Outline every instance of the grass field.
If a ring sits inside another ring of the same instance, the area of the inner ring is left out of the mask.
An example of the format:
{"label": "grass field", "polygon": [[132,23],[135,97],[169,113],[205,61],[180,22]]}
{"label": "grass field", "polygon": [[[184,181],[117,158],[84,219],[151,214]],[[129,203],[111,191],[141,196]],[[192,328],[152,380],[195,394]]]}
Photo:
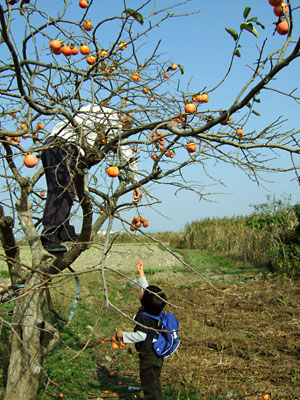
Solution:
{"label": "grass field", "polygon": [[[116,326],[132,330],[133,324],[131,319],[138,307],[137,290],[128,284],[128,279],[136,278],[134,264],[139,258],[144,261],[149,283],[158,284],[165,290],[172,306],[167,307],[179,318],[181,343],[177,352],[165,361],[162,376],[164,400],[221,400],[234,399],[261,400],[263,394],[269,394],[270,400],[300,400],[300,313],[299,309],[300,286],[298,281],[276,280],[268,271],[241,264],[224,257],[197,250],[177,250],[173,256],[158,245],[115,244],[106,263],[105,278],[110,301],[120,312],[111,307],[106,308],[104,295],[100,260],[101,248],[95,246],[72,266],[79,274],[81,289],[76,311],[69,325],[45,311],[48,320],[60,327],[61,333],[59,344],[48,358],[39,393],[38,400],[58,399],[61,392],[64,399],[136,399],[142,395],[138,390],[132,391],[130,387],[139,388],[138,357],[132,345],[112,350],[110,340]],[[51,291],[55,309],[65,320],[69,317],[76,290],[74,277],[70,274],[55,278]],[[0,370],[3,374],[2,391],[4,386],[8,344],[8,330],[4,328],[2,332],[2,344],[0,348]],[[7,305],[0,311],[3,318],[11,306]]]}

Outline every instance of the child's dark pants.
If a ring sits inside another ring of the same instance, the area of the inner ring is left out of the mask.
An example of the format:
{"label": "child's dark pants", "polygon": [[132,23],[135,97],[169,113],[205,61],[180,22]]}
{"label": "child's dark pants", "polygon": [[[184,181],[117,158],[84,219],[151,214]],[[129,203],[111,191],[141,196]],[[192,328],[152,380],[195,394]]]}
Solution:
{"label": "child's dark pants", "polygon": [[153,350],[143,352],[139,353],[140,365],[140,377],[142,389],[144,393],[144,400],[163,400],[160,382],[160,377],[162,369],[163,363],[163,358],[156,355]]}

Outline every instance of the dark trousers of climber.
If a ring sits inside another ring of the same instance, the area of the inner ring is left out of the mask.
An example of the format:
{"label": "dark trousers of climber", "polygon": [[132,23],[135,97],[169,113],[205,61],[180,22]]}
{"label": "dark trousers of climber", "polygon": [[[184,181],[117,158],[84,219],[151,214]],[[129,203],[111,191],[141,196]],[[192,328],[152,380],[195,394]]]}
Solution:
{"label": "dark trousers of climber", "polygon": [[[51,136],[46,139],[44,144],[50,148],[44,150],[41,157],[46,179],[47,187],[47,197],[42,220],[43,226],[42,237],[42,241],[61,242],[71,240],[76,238],[75,228],[70,223],[70,213],[74,198],[75,193],[68,167],[66,163],[68,156],[67,149],[61,140],[57,146],[50,146],[56,139]],[[75,166],[75,161],[71,161],[69,166],[72,170]]]}

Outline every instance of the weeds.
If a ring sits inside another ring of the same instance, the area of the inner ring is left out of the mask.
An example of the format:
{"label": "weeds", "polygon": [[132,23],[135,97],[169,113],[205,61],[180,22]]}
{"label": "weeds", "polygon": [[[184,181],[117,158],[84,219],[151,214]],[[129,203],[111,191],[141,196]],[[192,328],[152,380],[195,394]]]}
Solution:
{"label": "weeds", "polygon": [[[220,400],[242,398],[249,392],[260,398],[262,393],[270,392],[282,400],[294,399],[299,390],[299,375],[294,366],[299,358],[299,348],[295,344],[299,335],[298,313],[299,287],[288,279],[279,282],[258,281],[265,271],[261,265],[274,265],[282,275],[295,276],[299,273],[300,252],[297,243],[285,243],[284,239],[293,237],[299,225],[300,210],[299,206],[295,214],[292,209],[282,217],[275,213],[274,218],[254,215],[252,222],[242,217],[227,219],[197,221],[187,226],[184,233],[156,234],[164,242],[177,244],[176,252],[180,254],[188,264],[218,286],[217,293],[212,287],[204,285],[189,269],[179,265],[154,264],[146,268],[146,274],[166,287],[171,302],[179,307],[182,342],[178,354],[165,364],[162,381],[165,400]],[[132,330],[132,323],[113,310],[104,308],[105,301],[101,287],[101,277],[98,272],[81,275],[82,289],[75,314],[70,325],[66,326],[45,309],[45,319],[60,329],[60,342],[47,358],[37,400],[52,400],[62,393],[66,399],[77,400],[92,398],[118,398],[122,400],[135,400],[141,394],[128,388],[139,386],[138,358],[133,346],[112,350],[110,339],[115,327],[121,324]],[[121,282],[118,275],[111,274],[107,281],[110,299],[129,315],[133,315],[137,306],[136,292]],[[75,293],[75,286],[72,278],[53,280],[51,291],[55,310],[65,318],[69,315]],[[0,393],[4,390],[9,354],[9,329],[3,324],[0,331]],[[13,304],[4,304],[1,308],[1,318],[10,321]],[[118,249],[114,252],[120,256],[121,272],[125,272],[126,251]],[[139,245],[135,241],[132,245],[136,256]],[[125,236],[120,239],[120,247],[125,241]],[[147,246],[150,253],[159,253]],[[1,277],[7,278],[7,274],[1,272]],[[250,225],[254,222],[260,222],[257,226]],[[225,258],[221,253],[231,255]],[[133,274],[127,269],[129,277]],[[113,370],[114,376],[108,375]],[[281,212],[279,206],[276,212]]]}
{"label": "weeds", "polygon": [[[250,281],[242,285],[238,283],[241,278],[246,279],[248,273],[258,277],[257,271],[225,257],[198,250],[185,250],[179,250],[185,260],[199,272],[219,280],[218,291],[198,279],[187,270],[181,272],[182,266],[175,268],[171,263],[166,268],[166,275],[159,282],[166,290],[171,303],[180,307],[173,312],[179,317],[181,345],[177,353],[165,362],[162,374],[164,400],[220,400],[244,398],[247,393],[255,393],[254,399],[262,398],[262,393],[270,393],[275,398],[289,400],[296,398],[294,394],[299,392],[299,375],[295,367],[300,353],[297,345],[299,312],[299,285],[290,281]],[[113,310],[104,308],[105,300],[102,292],[92,293],[100,284],[100,273],[80,274],[82,289],[76,312],[69,326],[60,321],[56,321],[51,313],[44,309],[46,320],[60,329],[60,342],[47,358],[37,400],[52,400],[58,398],[61,392],[67,400],[107,399],[136,400],[142,393],[128,389],[140,386],[138,357],[133,346],[112,350],[110,339],[117,325],[132,331],[132,323]],[[113,275],[107,279],[110,300],[130,316],[134,315],[138,306],[137,293],[133,288],[123,287],[118,276]],[[66,319],[69,314],[75,292],[73,280],[56,277],[50,289],[55,309]],[[4,390],[9,351],[8,328],[2,327],[0,351],[0,373],[1,381],[0,392]],[[9,320],[12,304],[4,304],[1,308],[3,318]],[[228,277],[234,285],[225,284],[220,277]],[[150,278],[156,282],[161,272]],[[119,252],[114,248],[116,257]],[[109,371],[115,371],[111,377]]]}
{"label": "weeds", "polygon": [[213,219],[208,218],[200,221],[195,221],[186,225],[184,232],[184,248],[204,250],[215,253],[216,252],[227,255],[234,259],[249,263],[258,267],[264,266],[284,276],[293,277],[300,276],[300,204],[296,204],[293,208],[287,200],[278,200],[268,197],[268,202],[254,206],[254,213],[246,217],[225,218]]}
{"label": "weeds", "polygon": [[10,275],[8,270],[1,270],[0,273],[0,277],[3,278],[10,278]]}

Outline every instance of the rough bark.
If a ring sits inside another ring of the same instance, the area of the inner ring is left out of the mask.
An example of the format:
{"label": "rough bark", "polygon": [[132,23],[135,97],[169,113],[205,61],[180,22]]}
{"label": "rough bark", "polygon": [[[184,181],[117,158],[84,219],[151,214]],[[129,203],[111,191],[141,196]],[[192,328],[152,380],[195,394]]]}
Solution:
{"label": "rough bark", "polygon": [[4,400],[14,400],[18,399],[27,400],[32,400],[36,399],[39,385],[39,380],[43,370],[43,364],[46,356],[56,343],[58,339],[58,333],[54,328],[44,321],[42,313],[43,293],[43,278],[41,274],[33,273],[27,280],[19,298],[16,301],[12,324],[11,347],[11,358],[8,371],[8,378]]}
{"label": "rough bark", "polygon": [[54,258],[43,249],[31,217],[31,203],[27,201],[30,189],[25,182],[22,188],[20,200],[16,201],[16,207],[21,225],[26,236],[29,242],[32,254],[32,267],[27,266],[31,272],[24,283],[24,287],[18,292],[18,297],[15,301],[12,321],[11,326],[11,354],[7,377],[6,391],[4,396],[4,400],[14,400],[18,399],[27,400],[32,400],[36,399],[39,386],[39,380],[42,374],[44,361],[48,353],[58,340],[58,332],[43,319],[42,308],[44,291],[47,283],[44,279]]}

